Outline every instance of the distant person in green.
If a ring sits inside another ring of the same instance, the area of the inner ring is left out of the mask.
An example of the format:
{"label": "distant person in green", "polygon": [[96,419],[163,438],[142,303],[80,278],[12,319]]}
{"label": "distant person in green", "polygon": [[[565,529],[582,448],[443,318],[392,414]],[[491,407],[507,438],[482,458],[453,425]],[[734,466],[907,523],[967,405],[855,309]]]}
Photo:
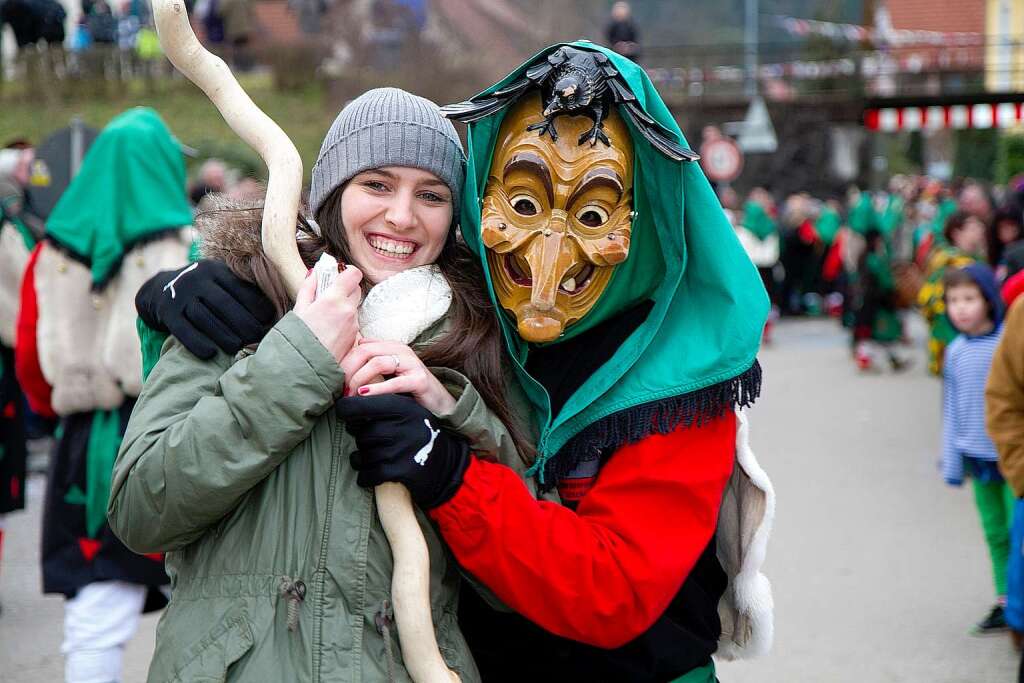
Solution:
{"label": "distant person in green", "polygon": [[846,274],[843,265],[844,240],[842,230],[841,206],[837,200],[831,199],[823,202],[814,227],[823,248],[821,259],[821,277],[825,301],[826,312],[830,315],[839,315],[845,298]]}
{"label": "distant person in green", "polygon": [[865,236],[865,249],[860,257],[852,288],[854,320],[853,335],[855,359],[859,368],[865,371],[876,369],[877,356],[883,352],[894,371],[902,370],[907,364],[894,351],[893,346],[902,336],[902,325],[895,306],[895,283],[891,267],[889,252],[884,235],[878,229],[870,229]]}
{"label": "distant person in green", "polygon": [[852,187],[849,196],[849,207],[848,223],[852,231],[864,237],[871,230],[880,230],[879,217],[875,210],[872,196],[870,192],[862,191],[858,188]]}
{"label": "distant person in green", "polygon": [[779,314],[778,295],[774,271],[780,256],[780,238],[777,221],[774,216],[776,210],[773,197],[764,188],[758,187],[751,191],[747,201],[743,206],[742,219],[734,225],[738,239],[749,257],[756,267],[771,302],[771,310],[764,329],[762,341],[770,344],[772,331]]}
{"label": "distant person in green", "polygon": [[889,193],[884,199],[884,205],[878,215],[878,226],[884,238],[892,245],[894,241],[898,239],[904,220],[904,201],[898,190],[899,185],[891,186]]}
{"label": "distant person in green", "polygon": [[763,188],[758,187],[753,189],[743,207],[743,215],[741,223],[740,241],[756,266],[771,300],[775,303],[775,288],[773,270],[779,258],[779,232],[774,201],[770,194]]}
{"label": "distant person in green", "polygon": [[928,369],[931,374],[941,377],[945,348],[958,335],[945,313],[943,278],[949,269],[961,268],[984,258],[986,243],[986,225],[979,217],[959,210],[948,218],[943,233],[943,241],[932,250],[925,269],[925,282],[918,294],[918,304],[929,326],[928,355]]}
{"label": "distant person in green", "polygon": [[957,209],[957,202],[948,194],[948,190],[938,181],[933,181],[926,186],[918,212],[922,220],[914,231],[912,238],[912,250],[914,263],[923,269],[927,268],[928,258],[936,242],[942,241],[942,234],[947,220]]}
{"label": "distant person in green", "polygon": [[142,387],[141,353],[136,334],[135,292],[141,284],[160,271],[185,265],[191,240],[192,215],[185,192],[186,169],[181,146],[155,110],[137,107],[115,117],[91,145],[77,174],[48,217],[44,237],[35,248],[25,269],[17,327],[15,362],[18,379],[34,412],[60,418],[60,434],[53,452],[43,509],[41,553],[43,593],[64,595],[63,646],[66,683],[121,681],[123,648],[136,631],[142,612],[160,608],[168,601],[161,587],[168,585],[162,554],[140,555],[132,552],[114,536],[107,522],[107,505],[114,462],[128,421]]}

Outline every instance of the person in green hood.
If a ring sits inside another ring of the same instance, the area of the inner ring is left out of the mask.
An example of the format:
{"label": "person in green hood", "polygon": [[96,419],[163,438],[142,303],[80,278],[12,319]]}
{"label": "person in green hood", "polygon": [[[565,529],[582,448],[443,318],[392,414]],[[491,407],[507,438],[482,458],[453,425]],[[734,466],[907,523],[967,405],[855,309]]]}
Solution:
{"label": "person in green hood", "polygon": [[956,338],[958,333],[946,314],[943,279],[949,270],[961,268],[978,261],[984,261],[986,226],[980,218],[962,211],[956,211],[947,217],[942,240],[930,251],[924,275],[925,279],[918,293],[918,305],[929,327],[928,352],[928,369],[931,374],[941,377],[946,347]]}
{"label": "person in green hood", "polygon": [[853,315],[852,344],[856,363],[861,370],[877,369],[875,365],[879,352],[884,353],[894,371],[902,371],[908,364],[893,350],[893,345],[903,337],[902,323],[895,306],[895,283],[888,246],[884,234],[875,228],[865,234],[865,249],[860,258],[851,289]]}
{"label": "person in green hood", "polygon": [[16,373],[35,412],[60,417],[60,433],[47,483],[42,544],[43,590],[66,597],[64,631],[65,681],[120,681],[122,648],[136,630],[142,610],[161,608],[167,601],[161,589],[168,582],[161,555],[143,556],[131,552],[115,537],[107,523],[106,508],[115,456],[141,386],[141,355],[135,331],[134,295],[140,284],[159,271],[187,262],[192,218],[185,191],[185,164],[180,145],[154,110],[137,107],[114,118],[88,150],[80,170],[49,216],[43,239],[32,252],[23,281],[16,350]]}
{"label": "person in green hood", "polygon": [[[592,680],[713,682],[713,652],[727,658],[766,650],[771,641],[771,596],[760,568],[775,500],[770,485],[746,444],[745,418],[739,411],[760,394],[761,372],[756,357],[769,303],[756,269],[746,256],[699,165],[679,159],[687,142],[641,67],[606,49],[585,41],[548,47],[490,89],[448,112],[488,110],[469,124],[467,175],[462,190],[461,233],[482,267],[510,366],[508,387],[518,418],[534,434],[535,454],[525,475],[479,451],[463,465],[442,452],[421,461],[403,436],[422,428],[423,413],[413,399],[398,395],[363,396],[367,384],[336,404],[359,453],[350,460],[362,487],[396,480],[414,491],[436,487],[448,492],[443,502],[418,499],[470,580],[460,596],[459,622],[484,681]],[[581,73],[605,74],[599,112],[578,100]],[[756,529],[752,545],[739,540],[740,529]],[[575,74],[545,65],[580,64]],[[551,79],[529,80],[543,70]]]}
{"label": "person in green hood", "polygon": [[771,343],[773,327],[780,316],[779,291],[776,282],[775,270],[779,263],[781,238],[775,216],[777,211],[774,199],[764,187],[757,187],[752,190],[743,206],[742,219],[734,227],[738,239],[749,257],[756,267],[771,303],[771,310],[763,332],[763,342],[766,346]]}

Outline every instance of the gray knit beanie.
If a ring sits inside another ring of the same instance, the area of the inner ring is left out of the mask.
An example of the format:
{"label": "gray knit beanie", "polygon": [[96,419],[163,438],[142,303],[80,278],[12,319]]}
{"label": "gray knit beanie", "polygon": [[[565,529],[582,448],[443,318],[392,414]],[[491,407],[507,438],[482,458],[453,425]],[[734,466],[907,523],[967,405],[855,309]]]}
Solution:
{"label": "gray knit beanie", "polygon": [[343,108],[328,131],[312,172],[309,206],[314,216],[334,190],[362,171],[389,166],[403,166],[426,170],[438,176],[451,189],[455,216],[459,213],[461,192],[465,170],[465,154],[453,124],[441,115],[439,107],[431,101],[396,88],[380,88],[366,92]]}

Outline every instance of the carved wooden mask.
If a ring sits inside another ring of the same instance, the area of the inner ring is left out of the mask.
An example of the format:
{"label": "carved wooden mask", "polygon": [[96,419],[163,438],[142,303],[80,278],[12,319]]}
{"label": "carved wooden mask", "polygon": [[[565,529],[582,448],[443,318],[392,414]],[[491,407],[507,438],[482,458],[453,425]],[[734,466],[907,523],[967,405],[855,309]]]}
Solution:
{"label": "carved wooden mask", "polygon": [[594,125],[586,116],[561,116],[556,119],[557,142],[525,129],[544,118],[539,93],[523,98],[507,112],[498,136],[482,206],[481,230],[491,276],[500,305],[515,316],[520,337],[531,342],[552,342],[593,308],[610,281],[613,269],[628,257],[632,223],[633,146],[629,131],[617,112],[610,113],[603,126],[612,146],[578,144],[579,137]]}

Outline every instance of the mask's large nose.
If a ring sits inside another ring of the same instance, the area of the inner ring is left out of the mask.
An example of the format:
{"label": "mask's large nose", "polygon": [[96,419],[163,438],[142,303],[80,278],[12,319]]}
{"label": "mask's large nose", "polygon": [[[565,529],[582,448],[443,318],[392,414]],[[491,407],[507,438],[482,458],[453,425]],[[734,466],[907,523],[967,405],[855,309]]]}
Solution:
{"label": "mask's large nose", "polygon": [[551,311],[555,305],[559,286],[566,273],[572,267],[574,260],[572,241],[566,239],[566,227],[567,217],[564,211],[555,210],[548,225],[539,236],[534,239],[526,255],[526,259],[530,267],[533,283],[531,291],[531,305],[535,310],[544,312]]}
{"label": "mask's large nose", "polygon": [[581,255],[574,243],[566,234],[567,217],[564,211],[556,210],[544,230],[532,240],[523,256],[529,266],[532,283],[529,302],[517,307],[518,332],[523,339],[533,342],[547,342],[556,340],[563,332],[566,317],[565,312],[556,308],[556,301],[561,280]]}

